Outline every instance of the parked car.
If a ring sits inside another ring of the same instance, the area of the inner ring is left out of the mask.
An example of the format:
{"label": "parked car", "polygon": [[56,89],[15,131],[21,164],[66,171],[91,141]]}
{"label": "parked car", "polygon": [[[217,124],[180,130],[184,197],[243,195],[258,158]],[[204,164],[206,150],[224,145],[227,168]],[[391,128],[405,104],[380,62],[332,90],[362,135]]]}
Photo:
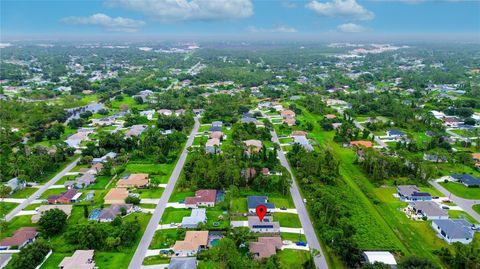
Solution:
{"label": "parked car", "polygon": [[451,209],[447,206],[442,206],[442,209],[448,210]]}
{"label": "parked car", "polygon": [[186,203],[185,202],[184,200],[181,200],[177,203],[182,204]]}
{"label": "parked car", "polygon": [[307,246],[307,243],[302,241],[297,241],[295,244],[298,246]]}

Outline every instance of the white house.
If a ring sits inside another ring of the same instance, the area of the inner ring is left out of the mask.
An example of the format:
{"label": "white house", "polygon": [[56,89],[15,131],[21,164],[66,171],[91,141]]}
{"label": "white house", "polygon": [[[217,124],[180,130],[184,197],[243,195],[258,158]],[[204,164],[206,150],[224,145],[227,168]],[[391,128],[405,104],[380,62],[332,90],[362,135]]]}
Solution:
{"label": "white house", "polygon": [[438,220],[433,220],[431,226],[437,233],[440,237],[450,244],[456,242],[464,244],[470,244],[473,240],[474,234],[474,230],[471,228],[474,226],[464,219],[440,219]]}

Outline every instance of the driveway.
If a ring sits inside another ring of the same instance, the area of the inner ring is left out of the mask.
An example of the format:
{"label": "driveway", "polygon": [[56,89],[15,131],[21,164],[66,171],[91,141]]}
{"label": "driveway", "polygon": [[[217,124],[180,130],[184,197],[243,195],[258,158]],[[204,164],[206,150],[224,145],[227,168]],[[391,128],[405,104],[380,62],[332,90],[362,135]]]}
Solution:
{"label": "driveway", "polygon": [[[291,194],[301,222],[307,242],[311,249],[317,249],[320,255],[314,256],[314,261],[317,268],[323,269],[328,268],[327,262],[315,232],[313,226],[306,208],[304,204],[295,179],[293,176],[290,166],[281,147],[278,152],[278,157],[281,163],[287,170],[291,174],[293,181],[290,190]],[[273,142],[280,144],[278,137],[274,129],[272,135]]]}
{"label": "driveway", "polygon": [[195,135],[198,131],[200,124],[198,118],[195,117],[195,123],[184,148],[171,175],[167,185],[160,199],[150,220],[141,240],[129,265],[128,269],[137,269],[142,268],[142,263],[147,253],[148,248],[156,230],[157,230],[161,217],[163,214],[173,190],[182,170],[186,160],[187,154],[187,150],[193,143]]}
{"label": "driveway", "polygon": [[44,185],[39,188],[36,192],[27,199],[24,201],[20,203],[20,205],[15,208],[8,214],[5,216],[6,221],[9,221],[14,217],[27,206],[40,196],[48,189],[69,172],[75,167],[80,159],[80,157],[78,158],[68,165],[60,172]]}
{"label": "driveway", "polygon": [[474,218],[477,222],[480,222],[480,214],[473,210],[473,205],[478,204],[480,204],[480,200],[472,200],[459,197],[451,193],[437,182],[433,181],[428,182],[446,196],[453,202]]}

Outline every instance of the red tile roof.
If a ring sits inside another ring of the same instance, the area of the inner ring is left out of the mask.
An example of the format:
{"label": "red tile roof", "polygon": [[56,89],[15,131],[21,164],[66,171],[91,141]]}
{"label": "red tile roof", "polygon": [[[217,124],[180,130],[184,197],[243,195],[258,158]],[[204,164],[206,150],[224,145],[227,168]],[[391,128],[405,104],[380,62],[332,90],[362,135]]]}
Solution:
{"label": "red tile roof", "polygon": [[196,204],[202,202],[206,202],[215,203],[216,199],[216,195],[217,191],[213,189],[207,189],[203,190],[200,190],[196,191],[195,196],[196,197],[187,197],[185,200],[185,204]]}

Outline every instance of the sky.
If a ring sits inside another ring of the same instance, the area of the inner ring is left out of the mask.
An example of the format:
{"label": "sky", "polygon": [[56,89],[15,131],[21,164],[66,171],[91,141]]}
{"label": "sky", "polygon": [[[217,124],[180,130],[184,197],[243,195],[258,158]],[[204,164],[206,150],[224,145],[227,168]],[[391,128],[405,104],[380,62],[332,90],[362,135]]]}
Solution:
{"label": "sky", "polygon": [[403,37],[414,36],[426,38],[430,36],[447,39],[464,38],[480,41],[480,0],[465,1],[455,0],[309,0],[302,1],[286,0],[56,0],[52,1],[32,0],[0,0],[1,17],[0,21],[1,39],[24,36],[101,36],[107,38],[111,36],[119,36],[128,39],[137,36],[225,36],[283,38],[335,36],[347,39],[362,36],[392,36]]}

